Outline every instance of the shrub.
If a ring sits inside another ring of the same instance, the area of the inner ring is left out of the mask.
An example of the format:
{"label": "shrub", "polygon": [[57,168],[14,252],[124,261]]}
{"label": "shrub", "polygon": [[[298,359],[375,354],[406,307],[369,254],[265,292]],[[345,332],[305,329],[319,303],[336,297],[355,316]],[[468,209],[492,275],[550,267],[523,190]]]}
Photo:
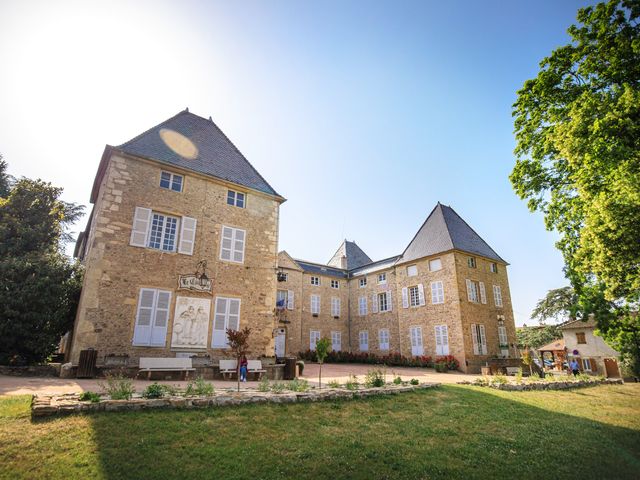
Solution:
{"label": "shrub", "polygon": [[435,368],[436,372],[444,373],[448,372],[448,366],[446,362],[436,362],[435,364]]}
{"label": "shrub", "polygon": [[517,384],[521,384],[523,380],[522,368],[519,368],[515,376],[515,380]]}
{"label": "shrub", "polygon": [[[326,357],[323,363],[354,363],[377,364],[391,366],[416,367],[431,368],[435,365],[431,356],[425,356],[407,357],[396,352],[381,356],[366,352],[362,352],[330,351]],[[298,353],[298,357],[304,360],[316,362],[317,356],[315,351],[308,350]],[[459,362],[452,356],[444,356],[449,365],[449,369],[459,369]]]}
{"label": "shrub", "polygon": [[491,383],[495,385],[500,384],[504,384],[508,383],[508,382],[507,378],[503,375],[496,375],[492,378]]}
{"label": "shrub", "polygon": [[107,375],[104,382],[99,383],[100,387],[114,400],[129,400],[135,392],[132,380],[120,374],[115,375]]}
{"label": "shrub", "polygon": [[402,380],[400,376],[396,376],[393,380],[393,383],[397,385],[398,385],[402,384]]}
{"label": "shrub", "polygon": [[419,380],[415,378],[413,378],[410,380],[410,384],[413,385],[417,385],[419,384]]}
{"label": "shrub", "polygon": [[448,370],[458,370],[460,365],[459,366],[459,362],[454,356],[450,355],[436,357],[435,363],[442,363],[446,365]]}
{"label": "shrub", "polygon": [[291,381],[290,381],[288,386],[289,390],[296,392],[305,392],[309,390],[309,385],[307,380],[301,379],[297,379],[297,378]]}
{"label": "shrub", "polygon": [[541,379],[538,373],[534,373],[530,375],[528,381],[531,382],[537,382]]}
{"label": "shrub", "polygon": [[143,391],[142,396],[149,399],[157,398],[161,398],[165,395],[165,390],[163,386],[157,383],[154,383],[150,385]]}
{"label": "shrub", "polygon": [[487,386],[489,383],[488,379],[485,377],[479,377],[474,380],[473,384],[479,386]]}
{"label": "shrub", "polygon": [[271,388],[270,385],[269,379],[265,376],[263,376],[260,380],[258,387],[259,392],[269,392]]}
{"label": "shrub", "polygon": [[330,380],[327,385],[331,388],[340,388],[340,383],[335,380]]}
{"label": "shrub", "polygon": [[286,388],[286,384],[282,382],[274,382],[271,386],[271,391],[274,393],[279,394],[284,392]]}
{"label": "shrub", "polygon": [[214,387],[212,383],[206,381],[200,376],[193,381],[188,384],[185,391],[185,396],[211,396],[214,392]]}
{"label": "shrub", "polygon": [[89,401],[93,403],[96,403],[100,401],[100,395],[97,393],[90,391],[84,391],[86,392],[82,392],[79,396],[79,400],[82,401]]}
{"label": "shrub", "polygon": [[380,369],[374,369],[368,371],[365,377],[365,385],[370,388],[373,387],[381,387],[385,385],[384,376],[384,372]]}
{"label": "shrub", "polygon": [[351,390],[356,390],[358,389],[360,384],[359,383],[358,377],[350,374],[347,381],[344,385],[346,389]]}

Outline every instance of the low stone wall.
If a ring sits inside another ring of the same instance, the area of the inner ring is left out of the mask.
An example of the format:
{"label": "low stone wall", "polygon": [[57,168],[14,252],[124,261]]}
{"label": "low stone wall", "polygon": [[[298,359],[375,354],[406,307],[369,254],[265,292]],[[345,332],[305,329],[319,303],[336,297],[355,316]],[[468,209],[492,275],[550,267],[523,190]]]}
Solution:
{"label": "low stone wall", "polygon": [[88,413],[118,411],[132,411],[165,408],[177,408],[184,409],[231,406],[256,403],[285,403],[310,402],[332,400],[346,400],[383,395],[390,395],[437,387],[439,383],[426,383],[418,385],[389,385],[377,388],[367,388],[352,390],[327,388],[319,390],[312,390],[305,392],[286,392],[282,393],[262,392],[255,390],[244,390],[239,392],[221,391],[205,397],[191,397],[175,396],[156,399],[133,398],[129,400],[103,400],[94,403],[79,400],[79,394],[49,395],[34,395],[32,399],[31,412],[33,419],[76,413]]}
{"label": "low stone wall", "polygon": [[21,366],[6,366],[0,365],[0,374],[2,375],[26,377],[55,377],[59,376],[60,370],[60,364],[49,364],[47,365]]}
{"label": "low stone wall", "polygon": [[618,378],[611,378],[613,379],[593,380],[563,381],[524,383],[520,384],[514,383],[509,383],[501,384],[497,383],[484,385],[470,382],[458,382],[462,384],[470,384],[478,386],[483,386],[508,391],[520,391],[543,390],[561,390],[586,387],[607,384],[624,384],[623,380]]}

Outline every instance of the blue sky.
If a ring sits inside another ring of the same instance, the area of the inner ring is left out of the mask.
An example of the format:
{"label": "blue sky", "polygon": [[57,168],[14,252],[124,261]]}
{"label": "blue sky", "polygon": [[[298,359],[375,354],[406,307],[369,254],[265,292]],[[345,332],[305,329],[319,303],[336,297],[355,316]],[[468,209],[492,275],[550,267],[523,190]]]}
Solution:
{"label": "blue sky", "polygon": [[212,118],[279,193],[288,199],[281,209],[280,248],[299,258],[326,263],[344,237],[355,241],[375,260],[402,252],[437,201],[450,205],[510,264],[509,273],[516,324],[527,322],[534,303],[550,289],[565,285],[561,257],[554,247],[555,234],[545,231],[542,216],[529,213],[525,204],[515,196],[507,178],[515,162],[511,107],[524,80],[536,76],[540,59],[569,40],[566,30],[585,1],[406,2],[194,2],[156,2],[10,1],[0,3],[0,150],[14,175],[42,178],[65,188],[64,199],[88,205],[90,187],[105,144],[118,145],[188,106],[193,113]]}

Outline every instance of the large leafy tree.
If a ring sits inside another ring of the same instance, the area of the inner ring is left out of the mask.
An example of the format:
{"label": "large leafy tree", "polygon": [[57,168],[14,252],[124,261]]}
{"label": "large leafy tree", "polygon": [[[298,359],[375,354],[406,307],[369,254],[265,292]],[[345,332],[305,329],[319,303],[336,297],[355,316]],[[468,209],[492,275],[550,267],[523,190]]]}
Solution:
{"label": "large leafy tree", "polygon": [[574,318],[578,305],[578,300],[572,287],[569,286],[550,290],[545,297],[538,301],[531,315],[532,318],[539,320],[540,324],[544,325],[548,319],[560,320],[566,317]]}
{"label": "large leafy tree", "polygon": [[529,347],[535,349],[552,342],[554,340],[562,338],[562,333],[557,325],[546,325],[542,326],[535,326],[531,327],[525,326],[517,329],[517,340],[520,348]]}
{"label": "large leafy tree", "polygon": [[62,190],[42,181],[23,178],[16,181],[9,181],[5,163],[0,164],[0,363],[32,363],[44,360],[54,351],[61,336],[69,330],[73,323],[81,286],[81,269],[64,255],[62,248],[68,238],[67,227],[81,215],[83,207],[60,201]]}
{"label": "large leafy tree", "polygon": [[640,361],[636,352],[640,351],[640,330],[637,318],[629,313],[637,309],[640,290],[640,135],[640,2],[636,0],[615,0],[578,10],[578,24],[567,29],[573,42],[556,50],[541,62],[537,77],[527,81],[518,93],[514,108],[517,161],[510,178],[517,195],[528,201],[529,209],[543,212],[547,228],[557,230],[561,236],[557,246],[563,253],[566,274],[575,290],[579,306],[576,310],[578,318],[596,312],[599,330],[626,355],[631,357],[640,375]]}

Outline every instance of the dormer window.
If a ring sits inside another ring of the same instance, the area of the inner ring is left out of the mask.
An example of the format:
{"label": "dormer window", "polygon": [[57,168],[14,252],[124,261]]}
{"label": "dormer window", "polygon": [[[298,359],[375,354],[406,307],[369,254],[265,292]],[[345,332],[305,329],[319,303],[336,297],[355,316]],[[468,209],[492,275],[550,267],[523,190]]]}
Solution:
{"label": "dormer window", "polygon": [[161,172],[160,187],[167,189],[177,192],[181,192],[183,185],[183,177],[184,176],[164,171]]}
{"label": "dormer window", "polygon": [[241,208],[245,208],[245,194],[240,192],[229,190],[227,197],[227,204],[233,206]]}

